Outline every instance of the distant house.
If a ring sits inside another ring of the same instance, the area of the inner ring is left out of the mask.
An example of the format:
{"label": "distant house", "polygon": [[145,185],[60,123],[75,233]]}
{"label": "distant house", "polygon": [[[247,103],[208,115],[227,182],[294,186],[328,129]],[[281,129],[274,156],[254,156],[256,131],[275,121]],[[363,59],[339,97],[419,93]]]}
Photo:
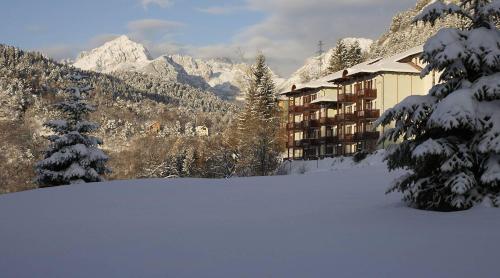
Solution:
{"label": "distant house", "polygon": [[195,132],[197,136],[202,137],[208,137],[209,135],[209,129],[205,126],[196,126],[195,128]]}
{"label": "distant house", "polygon": [[419,58],[423,50],[421,45],[398,55],[384,59],[374,59],[344,70],[334,73],[323,78],[309,83],[296,85],[289,91],[282,93],[287,97],[289,102],[287,132],[288,137],[287,148],[288,159],[313,159],[343,155],[350,155],[361,150],[373,151],[377,148],[377,142],[383,129],[374,130],[373,123],[383,113],[410,95],[426,94],[435,82],[436,76],[432,74],[422,79],[420,75],[423,65]]}

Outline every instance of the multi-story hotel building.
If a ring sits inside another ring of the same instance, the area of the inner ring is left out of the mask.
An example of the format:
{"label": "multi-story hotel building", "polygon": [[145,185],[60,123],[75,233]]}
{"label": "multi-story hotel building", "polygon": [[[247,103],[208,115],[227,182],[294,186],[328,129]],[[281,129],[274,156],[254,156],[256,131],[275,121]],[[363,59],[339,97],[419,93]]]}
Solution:
{"label": "multi-story hotel building", "polygon": [[374,129],[373,123],[384,112],[395,105],[408,96],[418,94],[426,94],[435,81],[433,75],[421,79],[420,74],[423,66],[419,58],[422,51],[421,46],[395,56],[384,59],[374,59],[306,84],[296,84],[288,91],[282,94],[288,98],[287,147],[287,155],[289,159],[314,159],[344,155],[350,155],[361,150],[372,151],[379,147],[377,143],[383,128]]}

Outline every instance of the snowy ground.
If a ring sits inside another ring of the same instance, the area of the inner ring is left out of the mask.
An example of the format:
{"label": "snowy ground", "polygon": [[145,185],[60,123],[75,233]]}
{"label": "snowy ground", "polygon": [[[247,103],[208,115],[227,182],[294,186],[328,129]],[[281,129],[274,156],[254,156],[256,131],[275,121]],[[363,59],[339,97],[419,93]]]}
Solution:
{"label": "snowy ground", "polygon": [[398,174],[386,172],[385,166],[375,163],[366,163],[351,169],[328,170],[324,167],[301,175],[225,180],[154,180],[115,182],[38,190],[0,196],[0,277],[215,277],[287,277],[499,277],[498,262],[500,223],[500,209],[481,208],[459,213],[435,213],[410,209],[401,204],[398,195],[385,196],[384,192],[391,178]]}

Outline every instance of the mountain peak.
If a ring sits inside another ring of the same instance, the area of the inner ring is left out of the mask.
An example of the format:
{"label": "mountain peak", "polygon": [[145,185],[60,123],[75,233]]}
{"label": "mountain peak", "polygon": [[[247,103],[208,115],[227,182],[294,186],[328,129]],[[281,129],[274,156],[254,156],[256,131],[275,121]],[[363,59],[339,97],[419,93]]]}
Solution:
{"label": "mountain peak", "polygon": [[120,70],[129,70],[135,68],[136,66],[145,64],[151,61],[151,56],[146,48],[142,44],[132,41],[128,36],[123,35],[107,42],[101,46],[90,51],[80,53],[80,54],[74,64],[74,66],[81,69],[107,73]]}
{"label": "mountain peak", "polygon": [[119,41],[134,42],[126,35],[121,35],[119,36],[113,40],[111,41]]}

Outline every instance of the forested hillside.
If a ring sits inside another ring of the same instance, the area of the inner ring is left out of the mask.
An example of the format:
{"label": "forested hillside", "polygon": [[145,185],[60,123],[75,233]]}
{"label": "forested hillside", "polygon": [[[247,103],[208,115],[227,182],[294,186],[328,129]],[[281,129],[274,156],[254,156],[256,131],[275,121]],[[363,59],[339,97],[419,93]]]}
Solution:
{"label": "forested hillside", "polygon": [[[114,172],[108,178],[118,179],[148,177],[180,176],[203,177],[221,177],[225,175],[224,167],[232,167],[220,158],[228,155],[229,149],[223,144],[222,135],[231,124],[237,107],[219,98],[212,93],[199,90],[186,85],[151,77],[138,73],[125,73],[114,76],[91,72],[80,72],[89,76],[93,90],[89,101],[99,108],[91,117],[102,126],[97,135],[105,140],[103,147],[111,156],[110,165]],[[49,131],[42,126],[47,119],[52,119],[58,116],[51,105],[60,98],[60,91],[64,89],[70,72],[80,71],[45,58],[39,53],[25,52],[13,47],[0,45],[0,142],[0,166],[3,170],[0,175],[0,193],[33,188],[33,164],[39,159],[46,142],[45,137]],[[200,130],[207,130],[210,136]]]}

